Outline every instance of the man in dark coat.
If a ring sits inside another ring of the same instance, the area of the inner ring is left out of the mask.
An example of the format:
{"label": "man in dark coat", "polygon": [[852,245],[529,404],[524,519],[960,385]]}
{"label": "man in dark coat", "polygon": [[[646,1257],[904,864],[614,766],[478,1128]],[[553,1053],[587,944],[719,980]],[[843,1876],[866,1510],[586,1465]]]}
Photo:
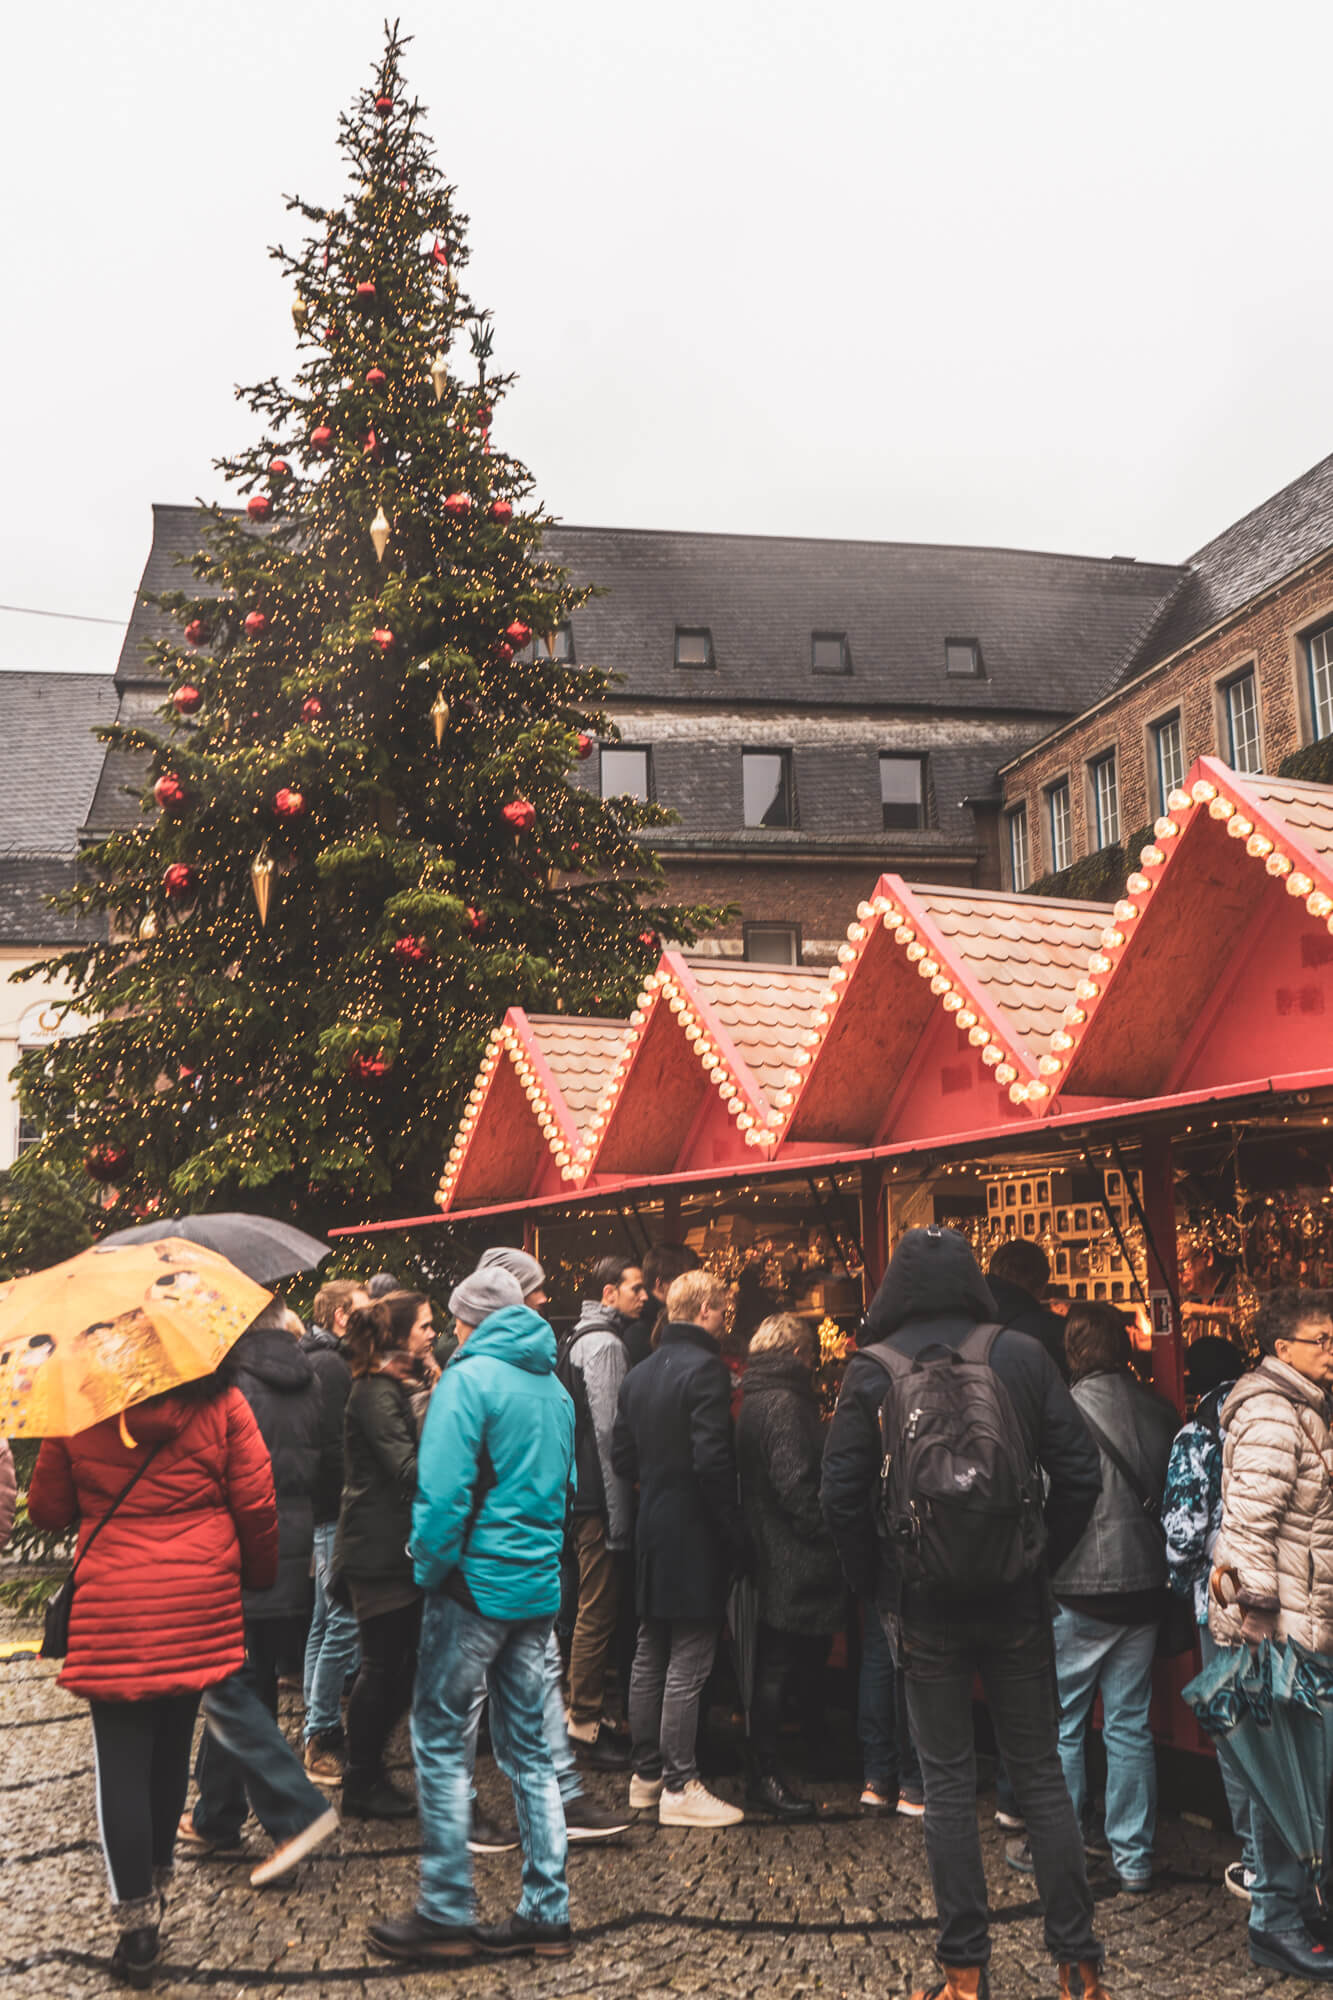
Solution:
{"label": "man in dark coat", "polygon": [[629,1700],[633,1763],[629,1803],[635,1810],[657,1805],[664,1825],[720,1827],[741,1821],[743,1812],[710,1794],[698,1778],[695,1749],[701,1693],[711,1670],[731,1580],[745,1565],[745,1534],[739,1506],[730,1407],[730,1377],[717,1343],[725,1316],[726,1290],[709,1272],[696,1270],[676,1279],[668,1291],[668,1320],[656,1351],[623,1379],[611,1453],[617,1474],[640,1487],[636,1548],[636,1591],[640,1622]]}
{"label": "man in dark coat", "polygon": [[[1087,2000],[1101,2000],[1100,1949],[1095,1939],[1081,1835],[1067,1791],[1058,1752],[1049,1589],[1044,1573],[1033,1575],[999,1598],[960,1605],[901,1582],[875,1529],[883,1451],[877,1418],[890,1378],[873,1351],[881,1342],[914,1360],[927,1350],[958,1349],[977,1324],[1002,1318],[963,1236],[938,1226],[906,1231],[868,1313],[861,1346],[848,1365],[825,1452],[821,1494],[824,1513],[850,1583],[889,1610],[906,1677],[909,1714],[925,1782],[925,1836],[940,1925],[938,1954],[945,1976],[931,1994],[975,2000],[990,1956],[987,1895],[975,1806],[976,1778],[971,1689],[979,1673],[1000,1749],[1026,1822],[1049,1949],[1063,1967],[1080,1966]],[[1030,1337],[1006,1327],[994,1342],[989,1361],[1012,1407],[1021,1456],[1046,1474],[1047,1559],[1056,1568],[1078,1542],[1097,1502],[1101,1478],[1095,1447],[1049,1355]]]}
{"label": "man in dark coat", "polygon": [[344,1741],[340,1703],[343,1691],[359,1660],[358,1626],[352,1611],[330,1595],[344,1467],[344,1413],[352,1376],[340,1348],[349,1312],[369,1304],[369,1293],[353,1280],[333,1280],[321,1287],[314,1301],[313,1324],[300,1343],[318,1382],[321,1396],[321,1473],[314,1499],[313,1579],[314,1605],[306,1646],[303,1673],[305,1767],[316,1783],[341,1784]]}
{"label": "man in dark coat", "polygon": [[1001,1243],[990,1258],[986,1281],[997,1310],[998,1319],[1037,1340],[1046,1349],[1064,1382],[1069,1380],[1069,1368],[1065,1352],[1063,1318],[1044,1303],[1050,1279],[1050,1264],[1040,1246],[1030,1239],[1015,1237]]}
{"label": "man in dark coat", "polygon": [[273,1856],[251,1875],[257,1884],[277,1878],[338,1827],[337,1817],[307,1776],[276,1721],[278,1664],[308,1616],[316,1491],[332,1470],[321,1434],[321,1393],[310,1359],[299,1348],[303,1325],[276,1296],[234,1345],[218,1372],[243,1392],[271,1457],[279,1523],[278,1576],[270,1590],[243,1592],[246,1662],[240,1672],[206,1690],[202,1705],[206,1724],[196,1765],[199,1799],[180,1824],[182,1851],[200,1854],[235,1847],[249,1809],[279,1844]]}

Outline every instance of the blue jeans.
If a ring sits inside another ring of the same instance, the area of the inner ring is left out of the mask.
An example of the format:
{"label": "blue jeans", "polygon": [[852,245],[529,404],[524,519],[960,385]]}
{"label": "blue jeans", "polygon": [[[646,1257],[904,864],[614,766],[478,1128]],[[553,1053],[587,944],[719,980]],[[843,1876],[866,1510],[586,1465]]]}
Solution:
{"label": "blue jeans", "polygon": [[904,1679],[896,1667],[882,1621],[872,1600],[863,1600],[863,1637],[857,1696],[857,1731],[863,1766],[863,1783],[891,1796],[903,1786],[919,1789],[921,1784],[920,1766],[907,1717]]}
{"label": "blue jeans", "polygon": [[[562,1801],[565,1806],[584,1795],[581,1777],[569,1739],[561,1683],[561,1658],[554,1628],[547,1643],[544,1661],[546,1688],[543,1722]],[[497,1765],[513,1786],[511,1746],[502,1721],[497,1727],[497,1712],[493,1706],[491,1722],[492,1747]],[[486,1689],[478,1694],[469,1728],[468,1755],[469,1771],[474,1770],[477,1738],[485,1695],[489,1690],[489,1675]]]}
{"label": "blue jeans", "polygon": [[566,1924],[570,1912],[566,1879],[567,1840],[562,1802],[543,1721],[548,1695],[547,1649],[553,1622],[549,1619],[512,1623],[490,1620],[437,1590],[426,1595],[412,1722],[422,1846],[418,1911],[436,1923],[458,1926],[475,1922],[471,1861],[467,1845],[471,1813],[471,1769],[476,1713],[482,1691],[490,1690],[492,1738],[512,1785],[524,1855],[519,1915],[545,1923]]}
{"label": "blue jeans", "polygon": [[337,1522],[320,1523],[314,1529],[314,1608],[304,1657],[303,1692],[305,1707],[304,1737],[307,1742],[314,1736],[342,1730],[341,1699],[345,1684],[358,1665],[360,1654],[357,1622],[352,1612],[329,1597],[328,1589],[332,1568]]}
{"label": "blue jeans", "polygon": [[1087,1799],[1085,1744],[1087,1724],[1095,1696],[1100,1689],[1103,1706],[1103,1735],[1107,1760],[1105,1831],[1115,1869],[1122,1878],[1143,1880],[1151,1874],[1157,1803],[1156,1759],[1149,1718],[1152,1673],[1158,1624],[1118,1625],[1060,1605],[1053,1624],[1060,1704],[1059,1749],[1066,1782],[1079,1824],[1083,1825]]}
{"label": "blue jeans", "polygon": [[[1242,1845],[1241,1862],[1246,1871],[1258,1872],[1253,1834],[1250,1797],[1240,1766],[1224,1738],[1213,1738],[1214,1747],[1234,1830]],[[1198,1626],[1202,1663],[1206,1669],[1220,1649],[1206,1624]]]}
{"label": "blue jeans", "polygon": [[288,1620],[276,1619],[247,1624],[245,1665],[233,1675],[204,1689],[200,1705],[205,1723],[196,1768],[199,1795],[192,1813],[196,1829],[206,1837],[230,1841],[237,1837],[250,1809],[276,1843],[289,1839],[328,1810],[327,1798],[312,1784],[276,1721],[278,1662],[292,1631]]}

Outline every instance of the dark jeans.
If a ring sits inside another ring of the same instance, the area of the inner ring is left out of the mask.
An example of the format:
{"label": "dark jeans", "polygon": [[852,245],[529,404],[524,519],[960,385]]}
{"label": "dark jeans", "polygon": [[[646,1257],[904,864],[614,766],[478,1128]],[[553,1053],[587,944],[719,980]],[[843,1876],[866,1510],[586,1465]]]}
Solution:
{"label": "dark jeans", "polygon": [[[170,1870],[177,1827],[188,1793],[192,1736],[200,1698],[197,1691],[133,1701],[90,1700],[94,1736],[99,1824],[114,1903],[119,1912],[149,1897]],[[157,1923],[156,1903],[142,1918],[144,1924]]]}
{"label": "dark jeans", "polygon": [[384,1777],[383,1754],[392,1731],[411,1707],[416,1673],[422,1610],[420,1597],[409,1605],[359,1622],[361,1662],[346,1710],[346,1755],[343,1796],[366,1792]]}
{"label": "dark jeans", "polygon": [[908,1720],[904,1678],[895,1664],[881,1618],[872,1599],[863,1600],[863,1637],[857,1699],[857,1732],[862,1756],[863,1782],[890,1797],[902,1787],[921,1788],[921,1770]]}
{"label": "dark jeans", "polygon": [[830,1643],[828,1636],[791,1633],[761,1623],[758,1630],[756,1667],[750,1713],[750,1740],[757,1770],[768,1775],[779,1768],[778,1737],[784,1699],[789,1689],[797,1695],[803,1736],[809,1749],[817,1748],[823,1714],[823,1670]]}
{"label": "dark jeans", "polygon": [[192,1818],[198,1831],[211,1839],[235,1840],[250,1810],[277,1843],[290,1838],[327,1811],[327,1801],[311,1782],[276,1721],[278,1668],[305,1621],[277,1618],[246,1622],[246,1664],[232,1676],[205,1689],[201,1701],[205,1722],[196,1768],[198,1795]]}
{"label": "dark jeans", "polygon": [[630,1690],[629,1715],[634,1773],[642,1777],[663,1776],[667,1791],[678,1792],[697,1776],[696,1751],[701,1696],[713,1664],[719,1634],[715,1621],[641,1619]]}
{"label": "dark jeans", "polygon": [[1026,1824],[1045,1921],[1046,1948],[1058,1962],[1100,1960],[1080,1832],[1065,1782],[1058,1750],[1056,1689],[1051,1624],[1038,1618],[982,1619],[925,1614],[910,1602],[904,1611],[902,1648],[908,1707],[924,1778],[926,1808],[924,1834],[940,1926],[938,1955],[942,1964],[961,1967],[985,1966],[990,1956],[987,1895],[977,1817],[972,1698],[974,1676],[979,1675],[1002,1758]]}

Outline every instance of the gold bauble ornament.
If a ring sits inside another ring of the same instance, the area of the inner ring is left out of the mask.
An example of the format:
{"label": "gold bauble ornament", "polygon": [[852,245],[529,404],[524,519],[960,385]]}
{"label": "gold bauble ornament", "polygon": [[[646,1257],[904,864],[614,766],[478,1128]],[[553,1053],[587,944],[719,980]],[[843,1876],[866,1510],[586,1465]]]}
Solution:
{"label": "gold bauble ornament", "polygon": [[370,525],[369,532],[378,560],[382,563],[385,558],[387,547],[392,531],[392,526],[381,505]]}
{"label": "gold bauble ornament", "polygon": [[302,295],[298,294],[292,304],[292,316],[294,324],[298,333],[304,333],[308,330],[310,315],[310,307],[308,302]]}
{"label": "gold bauble ornament", "polygon": [[450,707],[442,690],[433,705],[430,712],[433,724],[437,748],[442,745],[443,737],[450,715]]}
{"label": "gold bauble ornament", "polygon": [[265,845],[255,857],[250,870],[252,885],[261,927],[266,926],[272,887],[272,878],[275,871],[275,865]]}
{"label": "gold bauble ornament", "polygon": [[442,400],[448,386],[448,364],[446,354],[442,350],[437,352],[430,366],[430,373],[437,401]]}
{"label": "gold bauble ornament", "polygon": [[158,921],[155,913],[150,910],[143,918],[138,928],[138,934],[141,940],[150,941],[158,935]]}

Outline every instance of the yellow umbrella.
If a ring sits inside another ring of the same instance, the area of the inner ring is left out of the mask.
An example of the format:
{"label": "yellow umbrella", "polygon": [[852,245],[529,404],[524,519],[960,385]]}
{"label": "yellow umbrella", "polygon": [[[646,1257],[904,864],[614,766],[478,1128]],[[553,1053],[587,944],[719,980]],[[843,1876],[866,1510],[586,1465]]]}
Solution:
{"label": "yellow umbrella", "polygon": [[11,1436],[70,1436],[161,1392],[212,1372],[272,1295],[220,1255],[181,1238],[166,1238],[148,1245],[98,1245],[58,1265],[0,1285],[0,1434]]}

